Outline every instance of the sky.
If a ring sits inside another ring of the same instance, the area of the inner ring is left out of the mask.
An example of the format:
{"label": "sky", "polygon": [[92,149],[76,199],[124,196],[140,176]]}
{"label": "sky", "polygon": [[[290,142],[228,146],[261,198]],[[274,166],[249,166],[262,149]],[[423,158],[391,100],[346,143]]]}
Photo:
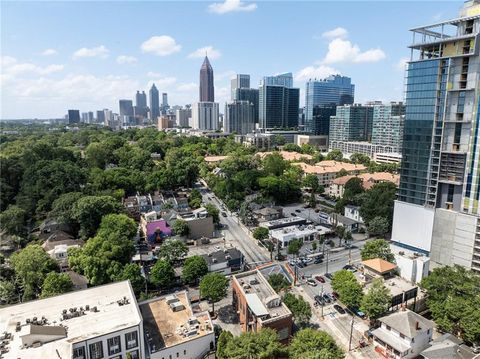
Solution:
{"label": "sky", "polygon": [[237,73],[251,74],[251,87],[257,87],[261,77],[284,72],[293,72],[295,86],[301,88],[301,103],[303,107],[305,82],[310,78],[321,78],[336,73],[351,77],[355,86],[355,103],[374,100],[393,101],[403,100],[404,65],[410,54],[408,47],[412,37],[407,29],[457,17],[462,1],[261,1],[219,0],[215,1],[55,1],[51,2],[1,1],[1,72],[0,119],[31,118],[61,118],[70,108],[85,112],[108,108],[118,113],[118,99],[133,99],[137,89],[147,92],[153,82],[161,92],[168,92],[170,105],[183,105],[197,101],[199,70],[206,51],[215,73],[215,99],[223,109],[225,101],[230,101],[230,78]]}

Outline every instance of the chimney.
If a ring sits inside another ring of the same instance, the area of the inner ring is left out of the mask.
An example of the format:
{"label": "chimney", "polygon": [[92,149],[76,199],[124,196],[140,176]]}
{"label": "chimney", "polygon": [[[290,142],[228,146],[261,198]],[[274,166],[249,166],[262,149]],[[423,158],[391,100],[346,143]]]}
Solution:
{"label": "chimney", "polygon": [[419,322],[417,320],[416,325],[416,330],[419,331],[421,329],[420,326]]}

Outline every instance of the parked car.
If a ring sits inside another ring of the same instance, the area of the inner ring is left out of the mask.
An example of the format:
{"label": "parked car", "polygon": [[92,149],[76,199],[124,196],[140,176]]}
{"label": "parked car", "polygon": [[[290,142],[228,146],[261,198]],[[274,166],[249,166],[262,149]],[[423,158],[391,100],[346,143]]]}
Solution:
{"label": "parked car", "polygon": [[295,266],[296,262],[296,261],[291,259],[291,260],[288,261],[288,262],[291,266]]}
{"label": "parked car", "polygon": [[323,259],[318,257],[314,260],[314,264],[319,264],[323,262]]}
{"label": "parked car", "polygon": [[221,214],[223,217],[227,217],[227,213],[225,212],[221,212]]}
{"label": "parked car", "polygon": [[333,279],[333,274],[331,273],[327,273],[326,272],[325,277],[331,280]]}
{"label": "parked car", "polygon": [[334,290],[331,294],[334,299],[337,300],[339,297],[338,292],[337,294]]}
{"label": "parked car", "polygon": [[357,271],[356,268],[355,269],[352,265],[348,265],[348,264],[344,266],[343,269],[346,270],[353,272],[353,273]]}
{"label": "parked car", "polygon": [[329,297],[325,292],[322,296],[324,300],[325,303],[330,303],[331,301],[330,297]]}
{"label": "parked car", "polygon": [[324,302],[323,298],[319,295],[315,295],[314,298],[314,299],[319,305],[323,305],[324,303]]}
{"label": "parked car", "polygon": [[312,254],[313,252],[313,250],[309,248],[307,248],[306,251],[307,253]]}
{"label": "parked car", "polygon": [[317,284],[314,279],[309,278],[308,280],[307,278],[307,284],[314,287],[318,285]]}
{"label": "parked car", "polygon": [[359,317],[363,319],[364,317],[365,319],[365,313],[363,312],[358,308],[350,308],[353,313]]}
{"label": "parked car", "polygon": [[300,268],[304,268],[305,266],[305,264],[301,261],[297,261],[295,265]]}
{"label": "parked car", "polygon": [[291,213],[290,212],[291,216],[296,216],[296,213],[292,212]]}
{"label": "parked car", "polygon": [[346,312],[344,308],[337,304],[336,304],[333,306],[336,311],[340,314],[345,314]]}
{"label": "parked car", "polygon": [[313,262],[314,261],[313,258],[304,258],[301,260],[305,263],[308,263],[309,264]]}
{"label": "parked car", "polygon": [[325,279],[321,276],[317,275],[316,277],[315,275],[315,279],[321,283],[325,283]]}
{"label": "parked car", "polygon": [[300,213],[301,213],[301,210],[300,209],[296,209],[295,212]]}

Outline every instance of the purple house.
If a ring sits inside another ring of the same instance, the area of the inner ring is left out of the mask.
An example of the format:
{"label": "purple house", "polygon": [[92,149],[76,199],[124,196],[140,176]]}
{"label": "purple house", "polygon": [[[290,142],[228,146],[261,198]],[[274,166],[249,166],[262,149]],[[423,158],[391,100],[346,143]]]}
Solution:
{"label": "purple house", "polygon": [[146,235],[148,242],[153,243],[160,243],[167,237],[172,236],[172,229],[165,220],[161,219],[156,220],[146,223]]}

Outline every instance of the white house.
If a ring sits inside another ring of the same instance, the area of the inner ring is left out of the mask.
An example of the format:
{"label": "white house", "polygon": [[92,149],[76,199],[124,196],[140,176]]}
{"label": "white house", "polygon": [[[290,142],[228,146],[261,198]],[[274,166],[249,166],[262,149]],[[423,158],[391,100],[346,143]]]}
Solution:
{"label": "white house", "polygon": [[393,314],[383,317],[379,319],[381,326],[372,332],[374,339],[375,351],[379,352],[385,357],[396,359],[408,359],[418,357],[422,351],[429,347],[429,343],[432,338],[434,323],[420,315],[409,310],[402,310]]}
{"label": "white house", "polygon": [[355,221],[363,224],[364,222],[359,212],[360,207],[358,206],[350,205],[346,205],[344,209],[344,216]]}

